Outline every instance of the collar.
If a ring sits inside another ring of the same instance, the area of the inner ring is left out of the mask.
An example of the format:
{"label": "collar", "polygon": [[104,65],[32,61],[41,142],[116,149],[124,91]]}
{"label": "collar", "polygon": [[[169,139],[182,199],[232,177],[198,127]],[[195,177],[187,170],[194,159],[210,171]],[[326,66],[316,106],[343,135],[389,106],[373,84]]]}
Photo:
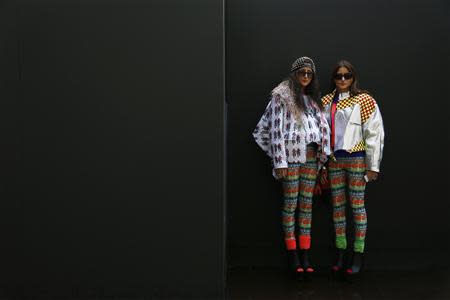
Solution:
{"label": "collar", "polygon": [[346,99],[350,97],[350,93],[348,90],[347,92],[339,93],[339,98],[337,99],[341,100]]}

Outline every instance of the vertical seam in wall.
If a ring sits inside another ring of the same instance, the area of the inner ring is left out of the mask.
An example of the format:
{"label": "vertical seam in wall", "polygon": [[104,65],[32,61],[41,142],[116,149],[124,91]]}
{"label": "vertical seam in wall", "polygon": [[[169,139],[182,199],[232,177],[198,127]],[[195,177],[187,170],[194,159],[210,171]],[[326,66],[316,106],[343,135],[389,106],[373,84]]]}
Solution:
{"label": "vertical seam in wall", "polygon": [[222,58],[221,62],[222,66],[222,97],[223,119],[223,124],[222,122],[223,130],[223,182],[223,242],[223,278],[223,282],[222,293],[224,299],[226,297],[227,285],[227,239],[227,126],[227,113],[226,84],[226,66],[225,62],[226,58],[226,29],[225,25],[226,9],[226,0],[221,0],[222,6],[221,20],[222,46],[221,52]]}
{"label": "vertical seam in wall", "polygon": [[18,3],[15,12],[16,10],[16,23],[17,43],[17,61],[18,73],[18,77],[19,85],[22,78],[22,74],[23,56],[22,58],[23,51],[22,46],[23,48],[23,43],[22,43],[19,30],[20,16],[19,8],[20,6]]}

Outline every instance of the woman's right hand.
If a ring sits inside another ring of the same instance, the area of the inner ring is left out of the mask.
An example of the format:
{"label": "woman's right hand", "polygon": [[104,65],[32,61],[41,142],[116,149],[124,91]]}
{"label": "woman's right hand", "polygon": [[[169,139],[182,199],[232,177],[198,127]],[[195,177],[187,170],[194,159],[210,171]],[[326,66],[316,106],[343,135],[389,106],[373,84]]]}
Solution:
{"label": "woman's right hand", "polygon": [[275,172],[278,178],[281,179],[287,177],[288,169],[286,168],[279,168],[274,170],[276,171]]}

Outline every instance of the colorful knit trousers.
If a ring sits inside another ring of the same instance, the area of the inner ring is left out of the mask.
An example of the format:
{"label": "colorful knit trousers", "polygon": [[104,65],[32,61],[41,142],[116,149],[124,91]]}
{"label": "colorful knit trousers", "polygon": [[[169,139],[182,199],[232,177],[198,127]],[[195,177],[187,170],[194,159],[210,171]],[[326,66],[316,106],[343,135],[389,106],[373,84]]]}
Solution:
{"label": "colorful knit trousers", "polygon": [[298,224],[300,229],[298,243],[300,249],[310,249],[311,238],[312,200],[317,174],[318,165],[316,155],[316,148],[308,145],[307,148],[306,162],[302,164],[288,164],[288,175],[284,178],[282,183],[283,189],[283,196],[284,200],[282,214],[282,223],[285,236],[285,243],[288,250],[296,249],[295,224],[295,215],[297,207],[299,207],[298,220]]}
{"label": "colorful knit trousers", "polygon": [[366,169],[365,161],[365,157],[336,157],[336,161],[329,159],[329,177],[331,188],[331,192],[333,207],[333,217],[336,240],[336,247],[340,249],[347,249],[346,228],[346,189],[347,189],[353,216],[355,230],[354,251],[362,253],[364,252],[366,230],[367,226],[367,217],[364,202],[364,195],[366,183],[364,178]]}

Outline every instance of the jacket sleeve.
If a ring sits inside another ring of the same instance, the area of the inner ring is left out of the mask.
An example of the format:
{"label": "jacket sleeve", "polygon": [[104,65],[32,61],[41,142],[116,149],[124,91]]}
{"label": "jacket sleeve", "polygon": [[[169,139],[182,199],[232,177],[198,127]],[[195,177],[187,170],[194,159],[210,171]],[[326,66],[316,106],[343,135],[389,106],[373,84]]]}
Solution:
{"label": "jacket sleeve", "polygon": [[284,168],[288,166],[287,161],[286,154],[283,131],[283,118],[285,111],[285,106],[278,95],[273,96],[253,133],[256,143],[265,151],[268,156],[272,158],[274,169],[280,168]]}
{"label": "jacket sleeve", "polygon": [[321,143],[319,146],[317,155],[318,159],[318,169],[322,169],[320,168],[325,164],[328,159],[328,157],[331,153],[330,139],[330,135],[331,131],[327,120],[324,112],[318,107],[317,108],[316,107],[317,111],[316,117],[319,121],[319,128],[321,136]]}
{"label": "jacket sleeve", "polygon": [[376,172],[380,172],[380,166],[382,158],[384,145],[384,131],[383,122],[380,110],[378,106],[374,100],[374,108],[372,113],[367,120],[363,125],[363,136],[365,144],[366,150],[366,158],[367,170],[375,171]]}

